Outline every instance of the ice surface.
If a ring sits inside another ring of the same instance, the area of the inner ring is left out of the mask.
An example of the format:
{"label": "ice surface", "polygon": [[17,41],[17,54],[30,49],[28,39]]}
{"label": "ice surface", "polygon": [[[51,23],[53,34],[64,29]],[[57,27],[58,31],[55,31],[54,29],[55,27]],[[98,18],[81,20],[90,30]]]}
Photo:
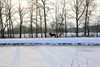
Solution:
{"label": "ice surface", "polygon": [[85,46],[7,46],[3,47],[0,47],[0,67],[5,67],[3,66],[7,67],[5,66],[10,67],[25,67],[23,66],[30,67],[28,66],[33,67],[100,67],[100,46],[96,47],[98,46],[87,46],[89,47]]}

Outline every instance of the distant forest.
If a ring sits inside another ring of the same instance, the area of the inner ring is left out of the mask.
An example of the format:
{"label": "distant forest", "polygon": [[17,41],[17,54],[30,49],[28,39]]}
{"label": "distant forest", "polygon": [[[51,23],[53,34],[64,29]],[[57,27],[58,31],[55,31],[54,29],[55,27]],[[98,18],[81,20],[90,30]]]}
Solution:
{"label": "distant forest", "polygon": [[[26,26],[22,26],[22,34],[25,34],[30,33],[30,28]],[[91,26],[89,26],[89,28],[90,32],[95,33],[97,33],[97,26],[95,25],[96,26],[93,25]],[[75,32],[76,28],[75,27],[73,28],[68,28],[67,32],[66,33],[69,32],[75,33],[76,31]],[[19,34],[20,33],[19,28],[20,27],[14,27],[14,32],[15,34]],[[54,29],[48,28],[48,32],[51,33],[49,32],[53,33],[56,33],[56,30]],[[79,28],[79,33],[82,32],[84,32],[84,26],[83,28]],[[65,33],[65,32],[63,27],[60,31],[59,29],[59,33]],[[38,33],[41,33],[41,28],[38,28]],[[98,25],[98,32],[100,32],[100,25]],[[36,32],[35,26],[33,29],[34,33],[36,33],[35,30]],[[44,30],[43,28],[43,32],[44,34]],[[7,31],[4,32],[7,33]]]}
{"label": "distant forest", "polygon": [[[97,26],[96,25],[95,26],[89,26],[89,31],[91,32],[89,33],[90,35],[88,37],[94,37],[94,36],[97,36],[100,37],[100,33],[99,32],[100,32],[100,25],[98,25],[98,30],[97,30]],[[64,28],[58,30],[58,33],[62,33],[63,34],[66,33],[67,35],[68,33],[75,33],[76,32],[76,28],[75,27],[74,28],[68,28],[66,32],[64,31]],[[22,34],[31,34],[31,32],[30,32],[30,27],[27,27],[27,26],[22,26]],[[19,27],[14,27],[14,34],[19,34],[21,32],[19,31]],[[38,29],[37,29],[38,31],[37,31],[37,34],[42,34],[43,36],[45,29],[42,30],[42,32],[41,32],[41,28],[39,26]],[[56,29],[51,29],[51,28],[49,28],[47,29],[48,33],[56,33]],[[84,27],[83,28],[79,28],[79,33],[84,33]],[[33,28],[33,34],[36,34],[36,30],[35,27]],[[8,36],[7,34],[9,34],[7,33],[7,30],[5,30],[5,33],[7,38]],[[68,35],[67,36],[63,35],[64,37],[67,37]],[[97,34],[95,35],[95,33]],[[13,36],[11,35],[11,37]],[[80,35],[81,37],[82,35]],[[98,34],[97,31],[98,31]],[[93,34],[94,33],[94,35]],[[92,33],[92,34],[91,33]],[[84,36],[84,35],[83,36]],[[35,37],[35,36],[34,37]]]}

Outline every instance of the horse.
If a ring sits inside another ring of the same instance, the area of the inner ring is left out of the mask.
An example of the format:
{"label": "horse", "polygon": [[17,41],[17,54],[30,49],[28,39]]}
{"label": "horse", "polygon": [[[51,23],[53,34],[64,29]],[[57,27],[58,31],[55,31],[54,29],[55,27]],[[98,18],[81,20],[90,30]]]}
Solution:
{"label": "horse", "polygon": [[50,33],[49,34],[52,38],[53,36],[56,37],[56,34]]}

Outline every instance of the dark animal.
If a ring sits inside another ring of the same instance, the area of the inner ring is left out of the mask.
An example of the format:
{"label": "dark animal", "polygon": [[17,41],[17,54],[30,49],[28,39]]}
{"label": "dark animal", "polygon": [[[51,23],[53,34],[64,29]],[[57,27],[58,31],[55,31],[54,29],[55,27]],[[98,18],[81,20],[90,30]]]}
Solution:
{"label": "dark animal", "polygon": [[56,37],[56,34],[50,33],[49,34],[52,38],[53,36]]}

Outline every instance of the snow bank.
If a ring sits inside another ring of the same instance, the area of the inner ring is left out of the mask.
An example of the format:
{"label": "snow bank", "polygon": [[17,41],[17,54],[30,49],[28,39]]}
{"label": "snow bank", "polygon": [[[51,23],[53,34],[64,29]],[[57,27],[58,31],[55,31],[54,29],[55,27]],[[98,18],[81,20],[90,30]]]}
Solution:
{"label": "snow bank", "polygon": [[0,43],[2,44],[3,43],[86,43],[84,44],[91,43],[89,44],[93,43],[100,44],[100,38],[19,38],[15,39],[0,39]]}

